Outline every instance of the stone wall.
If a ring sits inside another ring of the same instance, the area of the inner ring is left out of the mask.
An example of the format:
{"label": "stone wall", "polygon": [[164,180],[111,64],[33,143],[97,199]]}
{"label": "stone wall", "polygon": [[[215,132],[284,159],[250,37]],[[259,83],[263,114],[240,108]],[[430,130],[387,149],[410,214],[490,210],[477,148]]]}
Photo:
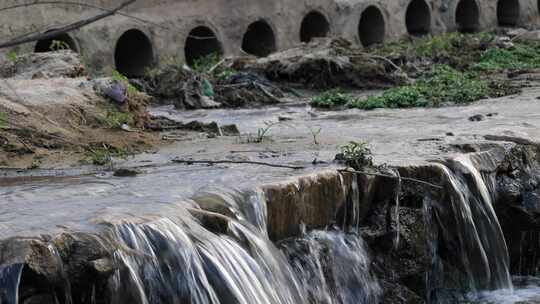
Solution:
{"label": "stone wall", "polygon": [[[201,55],[212,52],[228,55],[241,55],[248,53],[263,55],[273,51],[289,48],[314,36],[329,35],[345,36],[359,44],[366,45],[399,39],[411,34],[416,35],[449,31],[475,31],[492,29],[498,26],[512,26],[535,27],[540,20],[537,0],[332,0],[258,0],[140,0],[124,11],[125,15],[113,16],[59,38],[83,55],[88,64],[98,71],[106,71],[115,68],[133,76],[140,74],[148,67],[170,61],[191,61]],[[49,30],[103,12],[95,7],[112,8],[122,2],[118,0],[93,0],[84,2],[88,6],[58,5],[46,4],[0,11],[0,35],[2,41],[30,32]],[[33,43],[18,47],[13,51],[20,52],[40,50],[51,42],[44,41],[39,48]],[[32,0],[3,0],[2,8],[32,2]],[[2,50],[6,53],[13,50]]]}

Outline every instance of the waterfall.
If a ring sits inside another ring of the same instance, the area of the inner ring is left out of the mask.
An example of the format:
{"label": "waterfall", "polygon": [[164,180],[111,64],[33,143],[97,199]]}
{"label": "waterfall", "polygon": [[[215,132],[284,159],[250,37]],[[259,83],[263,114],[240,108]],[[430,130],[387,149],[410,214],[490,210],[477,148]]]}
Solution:
{"label": "waterfall", "polygon": [[183,303],[206,304],[229,303],[252,304],[289,304],[304,303],[305,296],[284,257],[255,227],[249,227],[238,222],[230,222],[231,235],[217,235],[205,229],[192,219],[187,216],[180,219],[161,218],[141,224],[125,222],[115,226],[112,235],[122,245],[116,254],[116,262],[124,267],[115,273],[115,278],[111,284],[112,294],[116,296],[114,303],[125,303],[127,299],[135,303]]}
{"label": "waterfall", "polygon": [[443,173],[446,185],[447,198],[441,202],[434,202],[432,207],[438,215],[444,240],[447,246],[453,253],[458,255],[468,278],[468,287],[473,291],[501,289],[513,289],[509,269],[509,255],[504,237],[492,204],[492,196],[485,181],[468,156],[463,155],[450,161],[447,166],[440,164]]}
{"label": "waterfall", "polygon": [[338,230],[333,231],[312,231],[302,238],[284,242],[280,245],[289,258],[292,266],[309,297],[309,302],[303,303],[328,304],[372,304],[379,303],[381,289],[377,280],[370,270],[371,261],[367,252],[365,243],[360,236],[354,233],[345,233]]}

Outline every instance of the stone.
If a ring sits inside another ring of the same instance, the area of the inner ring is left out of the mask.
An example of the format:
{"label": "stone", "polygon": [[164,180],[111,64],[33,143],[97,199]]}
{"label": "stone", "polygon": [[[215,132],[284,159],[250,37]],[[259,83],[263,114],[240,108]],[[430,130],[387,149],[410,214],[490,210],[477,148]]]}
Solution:
{"label": "stone", "polygon": [[485,120],[485,116],[481,114],[475,114],[477,115],[470,116],[468,119],[473,122],[477,122]]}
{"label": "stone", "polygon": [[134,169],[124,168],[119,168],[121,169],[117,169],[113,174],[114,176],[119,177],[134,177],[141,173],[140,171]]}

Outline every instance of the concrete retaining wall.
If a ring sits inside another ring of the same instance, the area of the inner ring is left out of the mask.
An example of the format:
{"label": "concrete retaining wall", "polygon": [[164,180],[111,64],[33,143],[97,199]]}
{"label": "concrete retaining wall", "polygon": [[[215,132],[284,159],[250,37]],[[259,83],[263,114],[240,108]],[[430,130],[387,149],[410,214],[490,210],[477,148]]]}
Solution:
{"label": "concrete retaining wall", "polygon": [[[80,52],[87,63],[97,71],[107,71],[115,68],[133,76],[143,73],[146,67],[170,61],[191,61],[201,55],[212,52],[228,55],[241,55],[247,52],[262,56],[270,52],[291,47],[314,36],[329,35],[340,35],[364,45],[400,39],[406,36],[449,31],[476,31],[493,29],[498,26],[512,26],[535,27],[540,21],[537,0],[314,0],[141,0],[123,12],[130,16],[117,15],[70,33],[71,41],[64,37],[68,45]],[[0,37],[3,42],[21,34],[54,28],[99,13],[99,9],[69,5],[39,5],[0,12]],[[111,8],[119,4],[120,0],[85,0],[86,5]],[[42,42],[40,48],[34,43],[18,47],[13,51],[22,52],[38,50],[51,42]],[[3,0],[1,7],[33,2],[32,0]],[[3,50],[4,54],[14,50]],[[304,19],[307,15],[313,19]]]}

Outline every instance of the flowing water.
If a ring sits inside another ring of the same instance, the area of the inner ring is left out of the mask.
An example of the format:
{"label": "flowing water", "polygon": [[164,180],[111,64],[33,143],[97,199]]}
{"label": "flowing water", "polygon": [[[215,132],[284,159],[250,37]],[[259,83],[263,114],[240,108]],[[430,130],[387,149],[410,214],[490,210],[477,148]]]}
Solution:
{"label": "flowing water", "polygon": [[459,254],[460,261],[468,277],[468,288],[475,291],[502,289],[513,290],[509,268],[509,258],[508,251],[504,237],[492,204],[491,195],[481,175],[473,165],[468,157],[462,156],[451,161],[449,167],[441,165],[442,171],[446,180],[448,197],[444,202],[438,202],[434,207],[442,221],[441,229],[448,247]]}

